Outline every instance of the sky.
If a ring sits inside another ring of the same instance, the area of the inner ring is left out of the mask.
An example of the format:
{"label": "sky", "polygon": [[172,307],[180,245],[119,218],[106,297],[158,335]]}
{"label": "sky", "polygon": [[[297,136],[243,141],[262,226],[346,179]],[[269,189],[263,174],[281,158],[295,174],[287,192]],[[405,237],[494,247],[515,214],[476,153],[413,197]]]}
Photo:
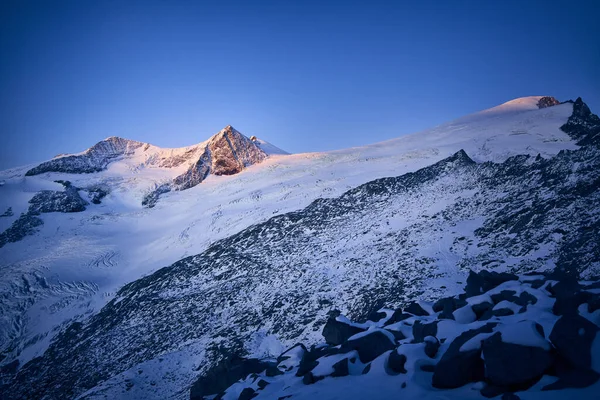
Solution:
{"label": "sky", "polygon": [[251,1],[61,1],[1,0],[0,11],[0,169],[43,161],[61,153],[80,152],[108,136],[119,136],[165,147],[181,147],[204,141],[229,123],[247,136],[255,135],[292,153],[332,150],[374,143],[418,131],[526,95],[552,95],[563,101],[581,96],[596,113],[600,113],[600,3],[596,1],[485,1]]}

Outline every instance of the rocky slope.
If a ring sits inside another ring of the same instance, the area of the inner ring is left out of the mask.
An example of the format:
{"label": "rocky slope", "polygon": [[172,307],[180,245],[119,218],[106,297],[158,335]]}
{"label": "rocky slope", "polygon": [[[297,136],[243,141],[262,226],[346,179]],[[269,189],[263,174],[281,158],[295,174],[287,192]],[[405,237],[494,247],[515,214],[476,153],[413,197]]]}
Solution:
{"label": "rocky slope", "polygon": [[[59,334],[46,353],[23,366],[4,390],[15,398],[46,395],[51,399],[82,394],[88,398],[101,397],[106,385],[129,372],[173,356],[199,360],[194,367],[206,372],[228,353],[247,354],[257,349],[251,344],[263,335],[276,335],[285,346],[300,340],[315,344],[329,311],[334,308],[359,321],[383,306],[398,307],[417,298],[428,300],[458,289],[467,270],[489,268],[519,272],[556,270],[583,277],[599,275],[600,246],[596,239],[600,233],[600,152],[593,139],[597,128],[593,113],[581,120],[575,109],[567,124],[583,126],[587,133],[582,138],[582,148],[559,152],[555,157],[514,156],[501,163],[476,163],[463,150],[433,165],[395,178],[379,179],[360,186],[336,198],[316,200],[305,209],[274,217],[215,243],[200,255],[189,257],[123,287],[101,311],[83,323],[75,323]],[[162,377],[160,397],[178,396],[193,379],[188,375],[167,388],[167,376]],[[152,391],[152,382],[138,381],[138,385]]]}
{"label": "rocky slope", "polygon": [[533,274],[517,276],[512,274],[481,271],[469,275],[464,293],[432,302],[411,303],[404,308],[379,310],[361,323],[352,322],[338,312],[332,313],[322,331],[325,342],[310,346],[298,344],[274,358],[260,359],[246,359],[232,355],[200,377],[191,388],[190,396],[192,400],[215,398],[226,400],[265,399],[340,399],[441,398],[488,398],[503,395],[502,399],[548,398],[558,391],[572,390],[570,395],[580,398],[592,398],[598,392],[600,373],[600,280],[580,282],[562,274]]}

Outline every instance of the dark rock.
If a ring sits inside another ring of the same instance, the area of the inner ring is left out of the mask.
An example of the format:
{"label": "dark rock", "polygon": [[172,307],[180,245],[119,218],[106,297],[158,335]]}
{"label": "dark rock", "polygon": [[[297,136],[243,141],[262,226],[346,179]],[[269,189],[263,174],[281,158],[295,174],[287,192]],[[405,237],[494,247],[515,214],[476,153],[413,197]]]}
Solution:
{"label": "dark rock", "polygon": [[357,349],[361,362],[367,364],[385,352],[395,348],[396,345],[387,335],[380,331],[375,331],[365,335],[357,339],[350,340],[343,344],[340,349],[340,352],[345,352]]}
{"label": "dark rock", "polygon": [[341,377],[349,375],[348,360],[349,359],[345,358],[333,364],[333,366],[334,372],[330,375],[333,377]]}
{"label": "dark rock", "polygon": [[437,325],[439,321],[434,321],[428,324],[424,324],[420,321],[415,321],[413,328],[413,343],[420,343],[424,341],[425,337],[430,336],[437,336]]}
{"label": "dark rock", "polygon": [[216,366],[208,371],[197,380],[192,386],[190,392],[190,400],[199,400],[208,395],[218,394],[222,392],[234,383],[252,373],[259,373],[264,371],[273,364],[265,362],[256,359],[245,359],[237,356],[233,356],[224,360]]}
{"label": "dark rock", "polygon": [[352,336],[365,330],[342,322],[341,322],[334,318],[329,318],[322,332],[322,334],[328,344],[335,346],[339,345],[345,342]]}
{"label": "dark rock", "polygon": [[573,112],[566,123],[560,128],[572,138],[577,140],[577,144],[581,146],[588,145],[592,145],[596,146],[600,144],[600,119],[597,115],[593,114],[589,108],[580,97],[573,103]]}
{"label": "dark rock", "polygon": [[595,337],[599,329],[597,326],[581,316],[568,314],[561,317],[555,324],[549,337],[550,340],[560,355],[570,363],[574,368],[588,370],[591,368],[591,348]]}
{"label": "dark rock", "polygon": [[390,370],[396,373],[400,373],[404,374],[408,371],[405,368],[405,364],[407,360],[406,355],[402,354],[398,354],[397,350],[393,350],[389,355],[388,359],[387,366]]}
{"label": "dark rock", "polygon": [[400,308],[395,310],[391,317],[384,323],[384,327],[404,320],[412,317],[412,315],[402,312],[404,311]]}
{"label": "dark rock", "polygon": [[24,237],[35,234],[38,230],[39,226],[43,225],[43,220],[36,216],[28,214],[21,214],[21,216],[6,230],[0,234],[0,248],[9,243],[16,242],[22,240]]}
{"label": "dark rock", "polygon": [[67,213],[84,211],[86,208],[87,202],[81,198],[76,188],[69,186],[63,191],[58,191],[44,190],[37,193],[29,200],[30,205],[29,207],[28,214],[37,215],[41,213],[60,212]]}
{"label": "dark rock", "polygon": [[497,317],[501,317],[505,316],[514,315],[514,311],[508,308],[499,308],[501,309],[494,310],[492,311],[492,315]]}
{"label": "dark rock", "polygon": [[403,382],[401,386],[402,389],[406,388],[407,385],[406,382]]}
{"label": "dark rock", "polygon": [[494,306],[494,304],[487,302],[483,302],[481,303],[475,304],[471,307],[476,316],[476,319],[480,319],[486,311],[491,310]]}
{"label": "dark rock", "polygon": [[305,351],[303,354],[296,373],[296,376],[302,376],[304,375],[313,369],[318,365],[318,360],[319,358],[332,355],[349,351],[350,350],[344,349],[340,349],[329,347],[322,347],[318,348],[312,347],[309,351]]}
{"label": "dark rock", "polygon": [[257,383],[257,384],[260,389],[264,389],[268,384],[269,386],[269,382],[266,381],[262,379],[260,379]]}
{"label": "dark rock", "polygon": [[256,393],[254,389],[248,387],[243,389],[238,398],[238,400],[249,400],[257,396],[259,394],[257,393]]}
{"label": "dark rock", "polygon": [[416,316],[428,316],[429,314],[416,302],[412,302],[403,310],[406,312],[412,314]]}
{"label": "dark rock", "polygon": [[276,366],[269,366],[265,371],[265,375],[268,377],[273,377],[278,375],[282,375],[284,373]]}
{"label": "dark rock", "polygon": [[508,273],[499,273],[484,270],[478,273],[470,271],[467,281],[467,285],[465,288],[466,296],[469,297],[477,296],[494,288],[505,282],[519,279],[516,275]]}
{"label": "dark rock", "polygon": [[465,300],[451,297],[447,297],[439,300],[434,303],[433,308],[434,312],[441,312],[438,316],[438,318],[443,319],[450,319],[454,320],[453,312],[457,309],[467,305],[467,303]]}
{"label": "dark rock", "polygon": [[368,314],[367,319],[368,320],[375,322],[377,322],[386,317],[388,315],[384,312],[375,311]]}
{"label": "dark rock", "polygon": [[400,341],[406,339],[406,336],[400,331],[393,330],[389,329],[387,329],[387,331],[393,334],[396,341]]}
{"label": "dark rock", "polygon": [[527,291],[523,291],[515,302],[517,305],[526,306],[530,304],[536,304],[537,302],[537,298],[528,292]]}
{"label": "dark rock", "polygon": [[553,97],[549,96],[544,96],[539,100],[537,105],[540,109],[549,107],[560,104],[558,100]]}
{"label": "dark rock", "polygon": [[435,365],[433,364],[424,364],[420,366],[420,370],[426,372],[431,372],[431,373],[435,371]]}
{"label": "dark rock", "polygon": [[304,375],[302,380],[305,385],[308,385],[313,384],[321,380],[325,378],[320,376],[316,376],[311,372],[309,372]]}
{"label": "dark rock", "polygon": [[371,364],[370,364],[366,365],[366,366],[361,373],[363,375],[367,374],[369,373],[371,368]]}
{"label": "dark rock", "polygon": [[145,144],[117,137],[111,137],[96,144],[80,155],[70,155],[50,160],[39,165],[27,171],[25,175],[30,176],[36,175],[48,172],[57,172],[81,174],[82,173],[92,173],[104,170],[110,162],[120,156],[131,154],[138,148]]}
{"label": "dark rock", "polygon": [[426,355],[431,358],[435,358],[440,347],[440,343],[438,339],[432,336],[429,336],[425,338],[425,348],[424,350]]}
{"label": "dark rock", "polygon": [[508,392],[510,393],[504,393],[501,398],[501,400],[520,400],[520,397],[513,393],[512,393]]}
{"label": "dark rock", "polygon": [[14,215],[14,213],[12,209],[12,207],[8,207],[6,211],[2,214],[1,213],[0,217],[9,217]]}
{"label": "dark rock", "polygon": [[495,305],[503,301],[508,301],[513,303],[519,299],[516,295],[516,291],[512,290],[503,290],[499,293],[495,293],[490,296]]}
{"label": "dark rock", "polygon": [[101,204],[101,200],[108,195],[110,191],[108,187],[104,186],[96,185],[98,186],[92,186],[85,189],[88,193],[90,200],[93,204]]}
{"label": "dark rock", "polygon": [[171,186],[168,182],[164,184],[156,185],[142,197],[142,206],[149,208],[153,208],[159,200],[160,195],[167,193],[171,191]]}
{"label": "dark rock", "polygon": [[542,377],[545,371],[551,367],[553,360],[550,351],[540,347],[526,346],[511,343],[503,342],[501,333],[498,332],[483,341],[482,347],[485,369],[485,374],[486,380],[493,385],[507,388],[520,389],[533,384]]}
{"label": "dark rock", "polygon": [[483,380],[484,376],[484,363],[481,357],[481,350],[474,350],[463,352],[459,351],[461,346],[476,335],[482,333],[491,333],[496,324],[488,323],[482,327],[464,332],[456,338],[450,345],[436,366],[432,380],[432,385],[437,388],[456,388],[464,385],[470,382],[477,382]]}

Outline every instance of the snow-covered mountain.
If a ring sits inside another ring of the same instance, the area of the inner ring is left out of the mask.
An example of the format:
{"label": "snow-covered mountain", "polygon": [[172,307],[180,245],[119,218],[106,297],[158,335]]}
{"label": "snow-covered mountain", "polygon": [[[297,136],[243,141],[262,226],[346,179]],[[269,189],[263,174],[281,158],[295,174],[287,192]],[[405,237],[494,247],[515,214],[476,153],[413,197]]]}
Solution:
{"label": "snow-covered mountain", "polygon": [[2,329],[0,333],[7,393],[15,397],[120,397],[187,398],[193,381],[222,357],[225,350],[254,355],[277,354],[297,341],[316,342],[328,311],[335,307],[356,319],[382,306],[395,307],[415,298],[430,299],[459,291],[468,269],[489,268],[521,272],[560,269],[588,276],[599,274],[598,134],[600,123],[581,100],[559,104],[553,98],[537,97],[518,99],[425,131],[374,145],[325,153],[288,155],[260,139],[250,140],[229,126],[204,143],[184,149],[165,150],[146,144],[111,137],[79,155],[62,156],[42,164],[1,172],[0,203],[2,238],[0,253]]}

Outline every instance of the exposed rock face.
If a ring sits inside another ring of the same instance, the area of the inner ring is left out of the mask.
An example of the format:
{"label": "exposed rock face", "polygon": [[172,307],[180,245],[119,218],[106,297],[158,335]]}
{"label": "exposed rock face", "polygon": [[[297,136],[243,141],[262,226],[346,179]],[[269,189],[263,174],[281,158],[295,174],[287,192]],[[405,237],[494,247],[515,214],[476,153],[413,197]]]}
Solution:
{"label": "exposed rock face", "polygon": [[565,125],[560,128],[574,139],[578,141],[577,144],[582,145],[590,145],[600,146],[600,119],[597,115],[593,114],[589,108],[580,97],[573,103],[573,113]]}
{"label": "exposed rock face", "polygon": [[560,103],[556,98],[548,96],[545,96],[540,99],[538,103],[538,106],[540,109],[549,107],[560,104]]}
{"label": "exposed rock face", "polygon": [[8,243],[20,241],[26,236],[35,234],[38,230],[37,228],[43,224],[42,219],[34,215],[26,214],[22,214],[9,228],[0,234],[0,247],[2,247]]}
{"label": "exposed rock face", "polygon": [[65,186],[64,191],[56,191],[46,190],[36,193],[29,202],[30,204],[28,211],[20,216],[7,230],[0,234],[0,248],[10,242],[16,242],[29,235],[35,234],[38,230],[37,228],[43,224],[43,220],[37,216],[42,213],[57,212],[69,213],[72,212],[80,212],[85,210],[88,203],[79,195],[78,189],[70,184],[70,182],[59,182]]}
{"label": "exposed rock face", "polygon": [[193,187],[204,181],[209,174],[220,175],[232,175],[240,172],[246,167],[259,163],[267,158],[267,154],[253,141],[247,138],[229,125],[210,139],[199,159],[184,173],[176,178],[170,183],[161,185],[148,193],[143,199],[142,204],[147,207],[153,207],[161,195],[172,190],[185,190]]}
{"label": "exposed rock face", "polygon": [[49,172],[76,173],[89,173],[98,172],[104,170],[111,161],[121,156],[132,154],[138,148],[144,145],[144,143],[116,137],[110,137],[96,144],[80,155],[70,155],[52,159],[37,166],[26,172],[26,176],[31,176]]}
{"label": "exposed rock face", "polygon": [[204,152],[198,161],[183,174],[174,179],[172,187],[176,190],[184,190],[195,186],[203,181],[209,173],[216,175],[230,175],[238,173],[246,167],[263,161],[268,155],[253,142],[229,125],[211,138]]}

